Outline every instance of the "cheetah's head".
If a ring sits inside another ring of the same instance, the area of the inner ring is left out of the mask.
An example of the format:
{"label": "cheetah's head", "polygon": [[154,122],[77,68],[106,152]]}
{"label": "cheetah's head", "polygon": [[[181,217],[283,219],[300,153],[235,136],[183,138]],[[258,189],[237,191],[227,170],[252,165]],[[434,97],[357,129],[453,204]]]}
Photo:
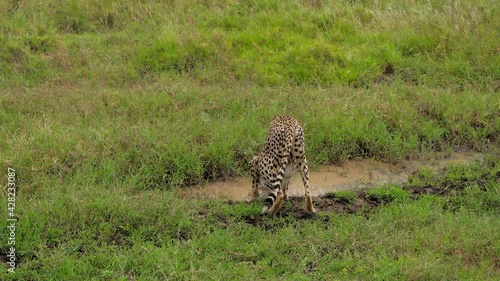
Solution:
{"label": "cheetah's head", "polygon": [[254,156],[250,162],[249,164],[250,170],[251,171],[255,171],[257,169],[259,160],[259,156]]}

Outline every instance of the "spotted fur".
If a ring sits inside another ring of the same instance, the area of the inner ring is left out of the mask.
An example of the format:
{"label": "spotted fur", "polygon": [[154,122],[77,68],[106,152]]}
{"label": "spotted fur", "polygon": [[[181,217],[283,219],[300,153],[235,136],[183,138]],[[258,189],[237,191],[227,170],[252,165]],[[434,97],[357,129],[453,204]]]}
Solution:
{"label": "spotted fur", "polygon": [[311,213],[315,213],[309,188],[309,174],[305,151],[304,133],[303,129],[296,119],[287,115],[277,116],[271,122],[264,149],[259,155],[253,157],[250,163],[250,170],[252,177],[252,190],[249,195],[249,201],[256,200],[259,196],[259,187],[263,188],[263,213],[274,214],[278,209],[282,200],[287,198],[288,183],[294,171],[298,168],[301,173],[305,191],[306,201],[306,210]]}

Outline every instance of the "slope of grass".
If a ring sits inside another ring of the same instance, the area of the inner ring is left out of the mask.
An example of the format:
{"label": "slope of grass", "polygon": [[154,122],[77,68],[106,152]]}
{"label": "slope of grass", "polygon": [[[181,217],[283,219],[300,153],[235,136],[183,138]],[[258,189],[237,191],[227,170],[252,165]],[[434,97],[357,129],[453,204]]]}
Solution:
{"label": "slope of grass", "polygon": [[[305,1],[213,1],[178,1],[151,3],[130,2],[104,3],[100,1],[72,1],[61,4],[57,1],[10,1],[3,4],[3,56],[6,62],[5,67],[13,81],[30,85],[66,76],[102,82],[104,79],[119,83],[157,72],[166,72],[172,75],[187,75],[197,80],[216,82],[232,80],[254,81],[262,85],[281,85],[296,84],[368,86],[390,73],[414,84],[478,84],[489,89],[499,79],[497,50],[499,22],[495,15],[499,10],[494,1],[464,1],[451,2],[445,1],[405,4],[397,1],[367,2],[338,2],[318,1],[318,6]],[[20,76],[28,79],[19,80]]]}

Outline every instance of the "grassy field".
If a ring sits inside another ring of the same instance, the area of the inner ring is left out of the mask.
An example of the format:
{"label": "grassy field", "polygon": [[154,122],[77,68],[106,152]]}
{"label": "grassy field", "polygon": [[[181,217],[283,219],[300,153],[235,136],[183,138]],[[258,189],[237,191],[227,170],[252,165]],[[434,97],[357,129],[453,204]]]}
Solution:
{"label": "grassy field", "polygon": [[496,156],[470,165],[454,166],[438,173],[424,169],[413,175],[404,186],[388,186],[358,191],[345,191],[314,199],[319,215],[307,217],[303,212],[304,198],[294,198],[284,204],[276,217],[261,216],[259,203],[249,204],[238,202],[228,204],[217,200],[183,200],[176,191],[153,190],[134,192],[119,184],[108,186],[82,186],[78,184],[55,185],[48,198],[28,199],[29,205],[20,205],[17,238],[20,263],[16,273],[0,272],[2,280],[251,280],[259,279],[314,280],[498,280],[500,273],[500,158]]}
{"label": "grassy field", "polygon": [[[498,2],[486,0],[428,1],[236,1],[109,1],[12,0],[0,2],[0,122],[0,182],[7,187],[7,168],[16,169],[17,197],[16,252],[19,264],[15,274],[0,273],[1,280],[80,280],[229,279],[305,279],[378,280],[496,279],[500,276],[499,216],[500,72],[500,23]],[[455,167],[438,174],[423,170],[404,186],[379,188],[388,195],[342,194],[336,204],[355,204],[361,198],[393,198],[371,208],[344,213],[326,209],[311,219],[293,215],[293,202],[276,218],[259,217],[258,206],[197,199],[185,202],[178,194],[178,188],[248,173],[247,161],[262,148],[270,121],[276,114],[292,114],[305,128],[308,158],[313,168],[354,158],[374,158],[392,163],[462,149],[484,152],[488,160],[469,166]],[[1,258],[8,252],[8,228],[1,228]],[[455,190],[421,196],[417,189]],[[0,205],[6,219],[8,198],[6,189]]]}

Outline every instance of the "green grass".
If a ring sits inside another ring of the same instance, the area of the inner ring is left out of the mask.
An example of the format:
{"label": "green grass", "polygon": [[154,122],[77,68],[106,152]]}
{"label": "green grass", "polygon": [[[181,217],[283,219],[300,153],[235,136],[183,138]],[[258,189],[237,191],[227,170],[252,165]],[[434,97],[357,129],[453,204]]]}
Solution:
{"label": "green grass", "polygon": [[335,201],[342,202],[344,202],[350,204],[354,203],[354,202],[357,197],[357,193],[354,191],[350,190],[347,190],[343,191],[339,191],[332,193],[328,193],[328,196],[332,197]]}
{"label": "green grass", "polygon": [[400,202],[400,201],[404,202],[408,196],[408,192],[402,188],[398,186],[384,186],[382,187],[374,188],[370,188],[363,191],[363,195],[368,199],[375,200],[382,203],[386,203],[395,201]]}
{"label": "green grass", "polygon": [[[174,191],[155,190],[138,192],[131,188],[119,186],[97,186],[82,188],[78,185],[51,184],[40,198],[27,200],[27,204],[18,207],[20,220],[16,240],[21,242],[18,248],[21,264],[15,275],[2,272],[2,280],[90,280],[216,279],[262,279],[266,278],[305,279],[371,280],[375,279],[398,280],[444,279],[449,280],[496,280],[500,275],[499,212],[500,208],[500,162],[498,157],[491,157],[486,162],[452,167],[432,176],[435,190],[448,189],[448,182],[454,182],[455,192],[445,196],[426,194],[408,196],[420,188],[427,189],[427,184],[416,185],[414,181],[401,186],[383,187],[365,190],[362,195],[386,204],[354,214],[321,212],[318,217],[310,219],[295,218],[286,214],[276,217],[261,217],[259,203],[251,204],[240,203],[226,204],[220,201],[184,200]],[[349,198],[344,204],[356,201],[356,192],[333,193],[334,198]],[[258,219],[260,224],[249,223],[249,218]]]}
{"label": "green grass", "polygon": [[[500,63],[498,53],[500,24],[498,3],[489,0],[429,1],[145,1],[6,1],[0,2],[0,122],[3,126],[0,141],[0,169],[15,168],[18,173],[19,252],[22,263],[15,278],[31,280],[86,279],[220,279],[222,273],[261,279],[287,272],[298,278],[320,277],[324,272],[341,279],[465,279],[494,279],[498,274],[498,247],[484,239],[476,242],[472,237],[491,237],[499,228],[488,208],[497,201],[497,184],[471,181],[480,171],[450,170],[438,179],[430,170],[408,181],[412,187],[446,184],[453,191],[457,182],[472,183],[458,191],[461,195],[446,203],[434,194],[416,202],[399,186],[369,192],[389,205],[372,214],[373,221],[362,216],[332,217],[330,223],[277,219],[278,235],[270,239],[269,233],[238,222],[238,217],[255,215],[259,207],[198,201],[188,202],[178,199],[176,188],[248,173],[248,160],[263,147],[269,123],[276,114],[292,114],[305,128],[308,159],[312,167],[359,158],[373,158],[392,163],[438,152],[446,154],[464,148],[494,155],[500,137]],[[429,242],[422,231],[414,240],[425,248],[411,249],[414,239],[404,235],[414,220],[428,216],[437,218],[422,229],[439,238]],[[236,220],[236,225],[210,217],[197,219],[197,210],[207,205]],[[448,233],[456,233],[464,248],[439,242]],[[352,194],[345,193],[338,200],[355,200]],[[0,182],[6,183],[6,173],[0,173]],[[388,229],[399,224],[403,227],[392,232]]]}

